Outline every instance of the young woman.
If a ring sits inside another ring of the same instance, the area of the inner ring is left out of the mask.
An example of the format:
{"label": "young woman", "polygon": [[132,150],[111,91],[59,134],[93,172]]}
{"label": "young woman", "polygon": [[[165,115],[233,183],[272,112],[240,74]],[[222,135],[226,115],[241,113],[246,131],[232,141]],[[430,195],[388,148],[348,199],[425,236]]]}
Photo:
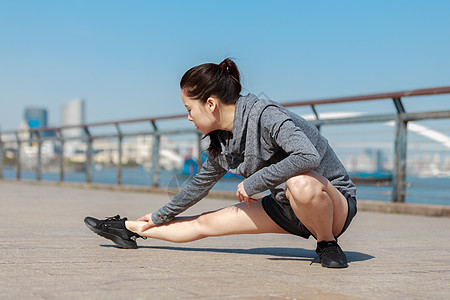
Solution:
{"label": "young woman", "polygon": [[[86,217],[85,222],[88,227],[98,234],[111,240],[123,248],[137,248],[136,237],[147,237],[176,242],[187,242],[211,236],[220,236],[236,234],[279,233],[290,233],[306,238],[312,235],[317,241],[316,251],[323,267],[343,268],[348,266],[346,256],[337,243],[337,238],[346,230],[356,213],[356,189],[343,166],[326,140],[315,127],[302,118],[273,101],[261,100],[251,94],[242,97],[239,70],[232,60],[226,59],[219,64],[206,63],[192,68],[185,73],[181,80],[181,98],[188,112],[188,120],[194,123],[195,127],[210,138],[208,157],[201,170],[170,202],[155,212],[147,214],[136,221],[129,221],[118,216],[102,220]],[[246,179],[238,185],[236,196],[240,203],[218,210],[191,217],[175,217],[205,197],[213,186],[226,172],[237,173]],[[272,193],[259,200],[251,197],[269,189]]]}

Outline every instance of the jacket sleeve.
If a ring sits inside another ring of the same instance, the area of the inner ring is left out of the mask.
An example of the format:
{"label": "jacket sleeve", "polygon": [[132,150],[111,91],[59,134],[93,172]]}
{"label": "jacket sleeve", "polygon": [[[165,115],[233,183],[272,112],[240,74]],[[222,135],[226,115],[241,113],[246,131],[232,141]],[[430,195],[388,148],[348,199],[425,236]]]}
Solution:
{"label": "jacket sleeve", "polygon": [[151,219],[156,226],[167,222],[173,219],[177,215],[181,213],[198,202],[207,195],[209,191],[214,185],[218,181],[225,175],[226,171],[210,156],[208,156],[199,173],[193,177],[193,178],[171,201],[153,213]]}
{"label": "jacket sleeve", "polygon": [[263,192],[285,182],[290,178],[294,176],[317,168],[320,163],[320,156],[317,150],[311,141],[305,134],[300,127],[294,123],[290,116],[276,107],[272,106],[265,109],[261,115],[260,121],[261,133],[269,136],[269,138],[275,149],[280,148],[286,152],[287,156],[278,162],[270,165],[259,170],[244,180],[244,189],[249,196]]}

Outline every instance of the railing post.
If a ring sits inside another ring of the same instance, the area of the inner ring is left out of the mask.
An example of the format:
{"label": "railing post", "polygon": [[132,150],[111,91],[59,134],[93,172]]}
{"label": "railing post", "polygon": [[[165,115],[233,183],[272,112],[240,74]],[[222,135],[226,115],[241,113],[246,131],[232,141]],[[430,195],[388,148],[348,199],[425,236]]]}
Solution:
{"label": "railing post", "polygon": [[22,143],[17,132],[16,133],[17,146],[16,159],[16,179],[19,180],[21,179],[21,143]]}
{"label": "railing post", "polygon": [[404,108],[400,98],[393,98],[393,100],[397,110],[397,115],[395,131],[395,140],[394,149],[395,153],[394,162],[393,194],[392,202],[405,202],[406,188],[406,165],[407,143],[407,121],[404,120],[405,109]]}
{"label": "railing post", "polygon": [[37,138],[38,151],[37,152],[37,165],[36,167],[37,181],[41,181],[42,177],[42,143],[41,136],[39,131],[35,131],[35,134]]}
{"label": "railing post", "polygon": [[92,183],[92,140],[93,142],[92,136],[89,131],[88,126],[86,126],[85,125],[84,130],[87,136],[87,145],[86,154],[85,169],[86,179],[86,183]]}
{"label": "railing post", "polygon": [[4,179],[3,178],[3,161],[4,157],[3,144],[1,134],[1,127],[0,130],[0,180]]}
{"label": "railing post", "polygon": [[199,173],[201,169],[202,165],[202,151],[201,146],[202,134],[201,132],[197,132],[197,146],[198,150],[197,157],[197,173]]}
{"label": "railing post", "polygon": [[62,130],[58,128],[57,133],[60,144],[60,150],[59,169],[59,180],[60,182],[64,182],[64,152],[65,142],[62,134]]}
{"label": "railing post", "polygon": [[160,171],[159,161],[160,153],[160,134],[156,125],[155,121],[152,120],[151,122],[155,130],[152,148],[152,169],[153,187],[159,187]]}
{"label": "railing post", "polygon": [[121,185],[122,183],[122,144],[123,136],[118,123],[115,123],[115,126],[117,130],[118,134],[118,157],[117,176],[117,185]]}
{"label": "railing post", "polygon": [[[320,120],[319,115],[316,109],[315,105],[311,105],[311,108],[316,118],[316,121],[319,121]],[[315,126],[319,131],[320,133],[321,126],[318,122]]]}

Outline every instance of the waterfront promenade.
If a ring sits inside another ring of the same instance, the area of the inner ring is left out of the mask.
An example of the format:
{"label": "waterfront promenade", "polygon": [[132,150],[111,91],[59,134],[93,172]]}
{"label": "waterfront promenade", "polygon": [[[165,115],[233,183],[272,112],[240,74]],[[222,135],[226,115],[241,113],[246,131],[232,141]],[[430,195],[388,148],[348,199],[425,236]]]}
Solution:
{"label": "waterfront promenade", "polygon": [[[175,244],[157,240],[138,240],[141,249],[133,250],[119,249],[108,241],[90,232],[82,222],[86,214],[102,218],[119,213],[130,218],[136,218],[156,209],[169,200],[169,194],[82,188],[63,185],[8,181],[0,181],[0,299],[402,299],[448,299],[450,294],[450,218],[360,211],[347,232],[341,237],[340,242],[349,259],[349,268],[340,270],[322,268],[318,263],[310,264],[314,257],[315,241],[302,239],[291,235],[247,235],[211,238],[184,244]],[[230,205],[233,201],[210,196],[185,213],[194,214]]]}

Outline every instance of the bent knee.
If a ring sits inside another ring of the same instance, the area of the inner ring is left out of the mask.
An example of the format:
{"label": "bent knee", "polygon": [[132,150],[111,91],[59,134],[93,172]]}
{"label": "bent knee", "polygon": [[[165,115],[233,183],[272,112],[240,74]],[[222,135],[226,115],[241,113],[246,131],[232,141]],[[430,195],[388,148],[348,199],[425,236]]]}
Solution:
{"label": "bent knee", "polygon": [[323,184],[314,176],[310,172],[303,174],[292,177],[286,181],[286,195],[290,201],[295,201],[305,205],[311,204],[314,200],[320,198],[320,199],[324,198],[325,194]]}

